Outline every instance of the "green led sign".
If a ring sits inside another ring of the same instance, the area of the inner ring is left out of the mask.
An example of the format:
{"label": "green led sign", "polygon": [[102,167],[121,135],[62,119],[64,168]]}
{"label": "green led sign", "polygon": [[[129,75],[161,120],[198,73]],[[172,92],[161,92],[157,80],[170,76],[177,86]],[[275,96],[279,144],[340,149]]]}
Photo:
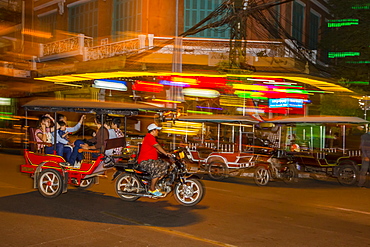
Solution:
{"label": "green led sign", "polygon": [[370,64],[370,61],[346,61],[346,63],[357,64]]}
{"label": "green led sign", "polygon": [[352,9],[362,10],[360,9],[366,10],[370,10],[370,3],[366,4],[364,4],[360,5],[362,4],[357,4],[353,6],[352,5]]}
{"label": "green led sign", "polygon": [[346,26],[357,25],[359,24],[359,19],[341,19],[339,20],[329,20],[328,25],[329,28],[334,28]]}
{"label": "green led sign", "polygon": [[328,58],[340,58],[349,57],[360,56],[360,52],[328,52]]}
{"label": "green led sign", "polygon": [[346,83],[355,84],[362,84],[369,85],[369,82],[367,81],[350,81]]}

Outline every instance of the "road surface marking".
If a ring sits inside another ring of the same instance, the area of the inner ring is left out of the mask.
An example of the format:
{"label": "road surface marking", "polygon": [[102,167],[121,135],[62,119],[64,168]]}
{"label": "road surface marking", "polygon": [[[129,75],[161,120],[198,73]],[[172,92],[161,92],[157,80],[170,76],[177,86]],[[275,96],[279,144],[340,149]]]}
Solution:
{"label": "road surface marking", "polygon": [[363,211],[351,209],[338,207],[330,206],[321,205],[317,205],[317,206],[324,207],[328,208],[335,209],[343,211],[358,213],[368,215],[370,215],[370,212]]}
{"label": "road surface marking", "polygon": [[155,230],[175,235],[185,238],[191,239],[211,244],[219,246],[230,247],[235,247],[237,246],[225,243],[224,243],[217,241],[204,238],[198,237],[194,235],[174,230],[169,229],[162,227],[158,227],[138,221],[125,217],[112,213],[104,212],[104,211],[100,213],[102,213],[108,215],[112,217],[118,218],[129,222],[140,226],[145,226]]}

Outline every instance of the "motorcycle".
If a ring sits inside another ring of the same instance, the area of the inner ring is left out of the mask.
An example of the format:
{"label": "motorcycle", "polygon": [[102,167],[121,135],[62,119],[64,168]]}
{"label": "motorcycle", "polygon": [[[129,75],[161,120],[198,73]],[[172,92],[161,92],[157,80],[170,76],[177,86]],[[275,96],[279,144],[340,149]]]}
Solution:
{"label": "motorcycle", "polygon": [[116,172],[113,177],[113,180],[116,180],[115,185],[115,189],[117,194],[122,200],[131,202],[135,201],[141,197],[153,198],[154,199],[163,198],[169,195],[172,191],[177,202],[184,206],[193,206],[199,203],[203,198],[205,191],[203,183],[193,174],[188,173],[186,165],[183,161],[185,155],[183,150],[176,150],[171,154],[170,161],[170,165],[166,175],[157,182],[157,188],[162,192],[162,196],[158,197],[149,193],[149,188],[151,179],[151,175],[139,169],[137,163],[127,163],[115,164]]}
{"label": "motorcycle", "polygon": [[259,186],[267,185],[270,180],[275,179],[282,179],[285,183],[298,182],[298,172],[296,167],[292,160],[288,159],[284,159],[278,158],[282,155],[277,152],[273,152],[271,157],[267,161],[263,162],[256,162],[255,166],[254,179],[255,183]]}

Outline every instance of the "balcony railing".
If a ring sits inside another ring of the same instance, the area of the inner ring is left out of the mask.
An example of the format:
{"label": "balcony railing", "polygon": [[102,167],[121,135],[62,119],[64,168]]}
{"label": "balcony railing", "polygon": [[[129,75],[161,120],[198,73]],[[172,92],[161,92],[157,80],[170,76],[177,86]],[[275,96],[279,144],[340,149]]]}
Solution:
{"label": "balcony railing", "polygon": [[79,55],[83,55],[84,48],[92,46],[93,42],[93,38],[81,34],[77,36],[49,43],[44,44],[40,44],[40,52],[39,56],[40,60],[44,61],[67,57]]}
{"label": "balcony railing", "polygon": [[107,58],[127,54],[137,53],[140,49],[139,44],[139,38],[135,39],[126,40],[118,42],[117,42],[101,45],[100,46],[88,47],[85,48],[84,57],[84,61],[95,60]]}
{"label": "balcony railing", "polygon": [[[80,33],[78,36],[45,44],[40,44],[40,52],[39,59],[43,61],[79,55],[82,55],[84,61],[97,60],[117,56],[138,53],[156,47],[161,46],[163,47],[154,53],[161,54],[173,54],[174,45],[170,43],[165,43],[174,38],[168,37],[154,37],[154,35],[139,35],[138,38],[103,44],[98,46],[92,46],[93,39]],[[212,57],[216,54],[223,54],[222,58],[227,58],[230,47],[230,41],[226,39],[217,39],[195,38],[185,37],[182,41],[181,53],[187,55],[207,55]],[[286,48],[286,44],[291,46],[292,49],[296,49],[293,45],[293,41],[267,41],[247,40],[247,56],[253,57],[288,58],[295,58],[294,53]],[[316,62],[316,51],[303,50],[305,54],[312,62]]]}

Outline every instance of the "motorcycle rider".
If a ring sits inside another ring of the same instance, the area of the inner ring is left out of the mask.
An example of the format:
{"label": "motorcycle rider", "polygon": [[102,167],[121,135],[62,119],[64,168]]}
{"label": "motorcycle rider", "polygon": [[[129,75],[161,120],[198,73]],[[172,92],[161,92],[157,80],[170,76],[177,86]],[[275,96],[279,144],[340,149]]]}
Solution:
{"label": "motorcycle rider", "polygon": [[143,142],[141,146],[139,154],[138,159],[139,168],[149,173],[152,179],[150,184],[149,193],[155,196],[161,196],[162,194],[156,187],[157,182],[166,174],[168,169],[169,163],[158,158],[158,152],[168,156],[170,155],[160,146],[156,139],[157,135],[158,137],[159,132],[162,128],[157,126],[155,123],[153,123],[147,126],[148,132],[144,138]]}

